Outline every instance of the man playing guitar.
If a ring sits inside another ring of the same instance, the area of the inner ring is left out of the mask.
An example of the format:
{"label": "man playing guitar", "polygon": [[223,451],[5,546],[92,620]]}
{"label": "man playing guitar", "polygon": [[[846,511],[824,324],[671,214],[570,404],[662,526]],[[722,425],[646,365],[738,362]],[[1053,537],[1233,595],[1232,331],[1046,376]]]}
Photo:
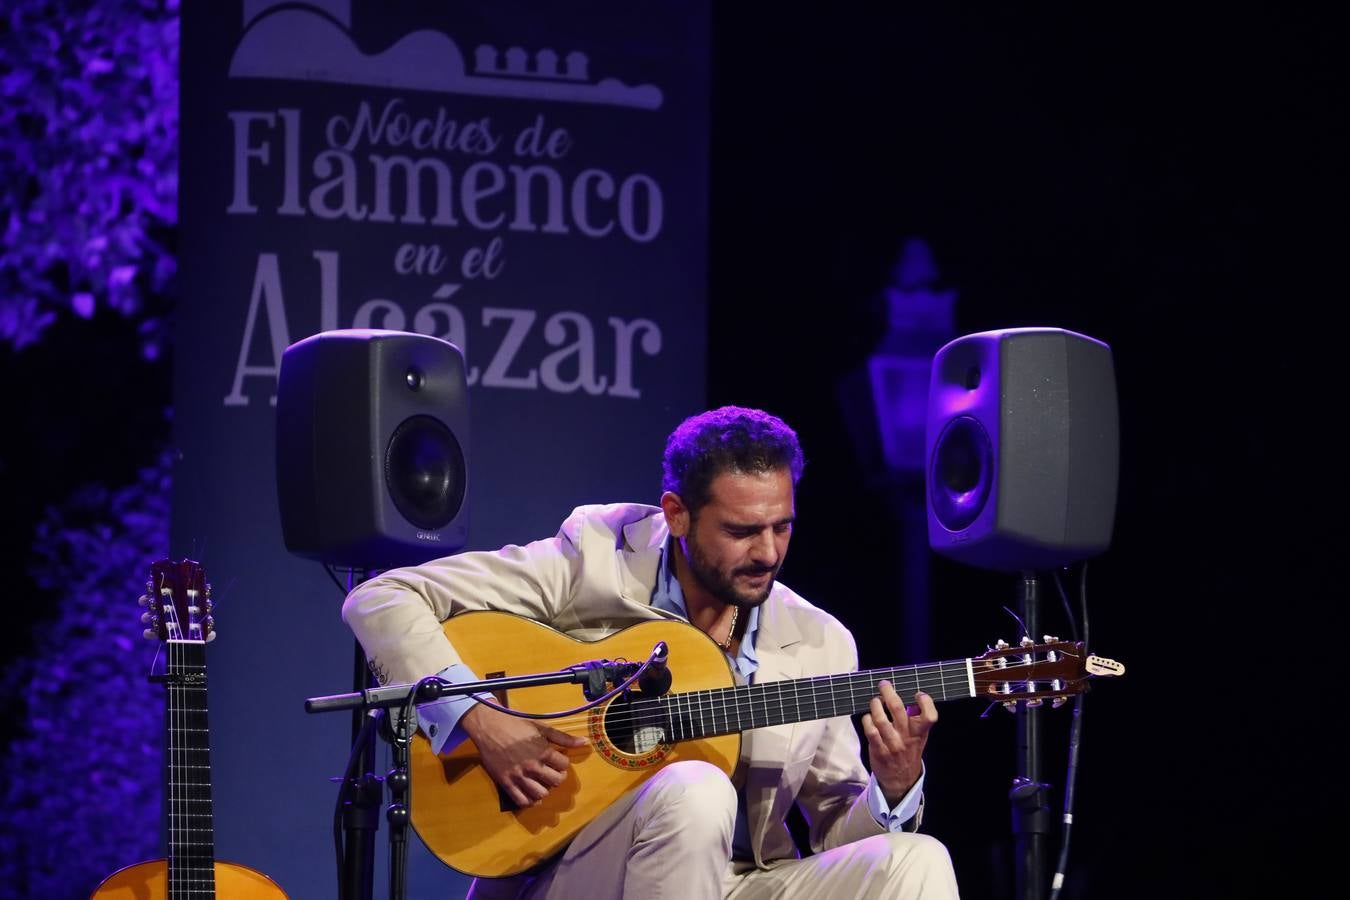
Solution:
{"label": "man playing guitar", "polygon": [[[760,411],[726,406],[688,419],[668,438],[660,508],[633,504],[581,507],[563,524],[557,537],[491,552],[471,552],[385,573],[361,585],[349,595],[342,611],[382,681],[414,681],[431,673],[463,683],[491,674],[466,667],[440,623],[463,612],[493,610],[525,616],[580,640],[594,641],[637,623],[658,620],[689,621],[722,649],[736,684],[755,684],[856,670],[855,640],[840,623],[775,580],[789,544],[795,515],[795,488],[805,462],[795,434],[782,420]],[[930,695],[919,691],[910,706],[883,680],[862,721],[872,772],[863,767],[857,735],[847,715],[745,730],[733,773],[697,760],[671,762],[605,806],[562,850],[526,874],[475,881],[472,897],[792,897],[946,898],[958,896],[950,859],[940,842],[916,832],[922,817],[923,749],[938,712]],[[423,705],[418,716],[434,751],[447,754],[467,738],[508,803],[524,814],[548,802],[569,779],[575,757],[590,751],[586,738],[464,699]],[[814,855],[800,860],[783,818],[795,802],[806,816]]]}

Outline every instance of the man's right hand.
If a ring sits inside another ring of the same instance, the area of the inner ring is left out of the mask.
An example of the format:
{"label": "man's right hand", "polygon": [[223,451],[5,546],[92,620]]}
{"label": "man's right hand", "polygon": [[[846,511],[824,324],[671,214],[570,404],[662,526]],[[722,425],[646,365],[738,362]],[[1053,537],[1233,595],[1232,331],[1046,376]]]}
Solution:
{"label": "man's right hand", "polygon": [[585,738],[568,734],[537,721],[509,715],[482,705],[477,704],[460,719],[461,726],[476,745],[485,768],[494,781],[522,808],[534,805],[564,780],[570,760],[559,748],[578,748],[586,745]]}

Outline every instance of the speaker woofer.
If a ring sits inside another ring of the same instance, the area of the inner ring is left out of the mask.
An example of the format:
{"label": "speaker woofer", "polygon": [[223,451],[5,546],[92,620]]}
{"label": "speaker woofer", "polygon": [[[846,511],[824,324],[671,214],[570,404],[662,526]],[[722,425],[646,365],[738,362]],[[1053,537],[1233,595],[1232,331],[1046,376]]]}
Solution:
{"label": "speaker woofer", "polygon": [[391,435],[385,454],[384,477],[390,496],[399,512],[412,524],[423,530],[435,531],[447,526],[459,512],[465,496],[466,470],[463,452],[452,431],[437,419],[427,415],[417,415],[404,420]]}
{"label": "speaker woofer", "polygon": [[932,504],[935,515],[944,528],[954,532],[965,530],[978,518],[990,495],[993,478],[993,448],[988,433],[979,421],[969,416],[959,416],[946,425],[934,446],[932,465]]}

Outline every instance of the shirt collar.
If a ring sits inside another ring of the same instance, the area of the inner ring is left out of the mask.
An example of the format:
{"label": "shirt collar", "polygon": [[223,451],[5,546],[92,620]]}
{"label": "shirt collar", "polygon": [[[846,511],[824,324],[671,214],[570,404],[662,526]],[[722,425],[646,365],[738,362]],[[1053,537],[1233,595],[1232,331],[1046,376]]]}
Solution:
{"label": "shirt collar", "polygon": [[[682,589],[675,574],[673,535],[669,535],[663,545],[658,568],[657,580],[652,596],[651,605],[664,611],[677,614],[688,621],[689,617]],[[750,608],[746,614],[746,627],[734,662],[738,670],[747,677],[757,669],[758,661],[755,645],[758,630],[760,607],[756,605]]]}

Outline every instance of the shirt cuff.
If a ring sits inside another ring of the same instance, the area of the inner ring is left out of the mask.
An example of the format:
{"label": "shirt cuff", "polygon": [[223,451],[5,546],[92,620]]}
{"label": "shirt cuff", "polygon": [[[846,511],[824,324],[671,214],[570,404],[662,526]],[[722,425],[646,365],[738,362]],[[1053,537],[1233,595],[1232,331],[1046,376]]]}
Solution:
{"label": "shirt cuff", "polygon": [[915,784],[894,808],[888,808],[885,797],[874,775],[870,776],[866,794],[869,809],[876,822],[889,832],[898,832],[902,830],[903,825],[914,817],[919,810],[926,767],[921,763],[921,773]]}
{"label": "shirt cuff", "polygon": [[[459,725],[461,719],[476,703],[475,697],[488,695],[455,695],[418,705],[417,712],[420,727],[431,743],[432,751],[438,754],[453,749],[466,739],[467,735]],[[435,674],[439,677],[456,685],[482,680],[466,665],[459,663],[450,666]]]}

